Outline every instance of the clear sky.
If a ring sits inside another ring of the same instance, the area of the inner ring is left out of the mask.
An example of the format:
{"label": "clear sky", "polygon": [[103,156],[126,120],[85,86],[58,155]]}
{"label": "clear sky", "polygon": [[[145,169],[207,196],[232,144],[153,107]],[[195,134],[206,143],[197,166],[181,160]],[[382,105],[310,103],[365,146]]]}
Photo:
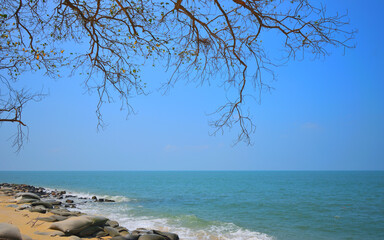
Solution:
{"label": "clear sky", "polygon": [[[342,12],[348,9],[352,26],[359,30],[355,40],[357,47],[343,54],[343,49],[331,49],[332,55],[322,60],[291,61],[286,65],[275,69],[279,79],[272,85],[276,88],[270,93],[263,94],[261,104],[252,104],[252,111],[257,129],[253,137],[253,147],[242,144],[232,147],[237,131],[228,131],[222,136],[209,137],[208,114],[225,101],[223,91],[213,83],[209,86],[197,88],[192,84],[186,85],[181,82],[165,96],[155,92],[150,95],[131,99],[137,114],[126,119],[126,113],[119,111],[119,103],[105,107],[103,113],[108,126],[102,131],[97,132],[95,110],[97,102],[96,96],[88,94],[81,85],[81,79],[76,77],[51,80],[36,74],[24,75],[23,82],[43,86],[49,96],[39,103],[30,103],[24,111],[24,120],[29,126],[29,140],[19,154],[15,154],[8,139],[15,133],[16,125],[5,123],[0,127],[0,170],[384,170],[384,35],[381,17],[384,1],[376,0],[363,3],[357,0],[325,1],[331,14],[337,9]],[[167,77],[158,69],[145,71],[143,78],[149,84],[159,85]]]}

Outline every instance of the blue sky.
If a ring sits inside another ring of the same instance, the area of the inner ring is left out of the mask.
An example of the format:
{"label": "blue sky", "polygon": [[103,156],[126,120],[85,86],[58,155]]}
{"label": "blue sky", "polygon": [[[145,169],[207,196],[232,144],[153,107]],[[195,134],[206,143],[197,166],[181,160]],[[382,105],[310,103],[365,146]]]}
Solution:
{"label": "blue sky", "polygon": [[[24,113],[24,119],[29,125],[29,140],[19,154],[15,154],[8,139],[15,131],[16,125],[3,124],[0,129],[0,170],[384,170],[384,59],[383,34],[380,17],[384,2],[379,0],[364,4],[356,0],[325,1],[331,14],[337,8],[341,13],[348,8],[352,26],[359,30],[355,40],[357,47],[343,54],[343,49],[330,49],[332,54],[324,59],[316,60],[292,61],[284,66],[275,69],[279,79],[273,83],[274,91],[263,94],[261,104],[250,104],[257,129],[253,137],[254,146],[239,144],[233,148],[232,144],[236,136],[236,130],[226,131],[224,135],[209,136],[208,114],[225,101],[223,90],[214,84],[198,88],[192,84],[186,85],[181,82],[165,96],[155,92],[148,96],[141,96],[131,100],[137,114],[126,117],[125,112],[121,112],[119,103],[106,106],[103,112],[108,125],[103,131],[97,132],[95,111],[97,100],[95,95],[89,95],[81,85],[81,79],[76,77],[51,80],[36,74],[24,75],[23,82],[42,85],[50,95],[41,102],[29,104]],[[167,75],[157,69],[145,71],[143,80],[155,86],[164,80]]]}

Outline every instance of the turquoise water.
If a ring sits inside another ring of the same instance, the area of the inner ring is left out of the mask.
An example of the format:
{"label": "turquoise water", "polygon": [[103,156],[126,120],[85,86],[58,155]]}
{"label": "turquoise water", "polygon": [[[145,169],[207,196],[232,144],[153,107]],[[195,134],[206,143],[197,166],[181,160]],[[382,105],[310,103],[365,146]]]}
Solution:
{"label": "turquoise water", "polygon": [[120,222],[120,224],[131,229],[138,227],[163,228],[176,232],[184,239],[268,239],[287,240],[308,239],[312,240],[329,239],[384,239],[384,172],[263,172],[222,172],[193,171],[189,172],[0,172],[0,182],[22,183],[70,191],[81,196],[104,196],[115,199],[117,203],[94,203],[78,204],[78,208],[85,212],[102,214]]}

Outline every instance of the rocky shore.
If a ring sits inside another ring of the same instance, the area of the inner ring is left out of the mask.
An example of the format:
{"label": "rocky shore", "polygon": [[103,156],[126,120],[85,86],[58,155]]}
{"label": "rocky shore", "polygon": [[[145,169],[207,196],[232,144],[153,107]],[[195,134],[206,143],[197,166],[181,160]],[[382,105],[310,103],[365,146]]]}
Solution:
{"label": "rocky shore", "polygon": [[[84,239],[101,239],[124,240],[178,240],[179,238],[177,234],[158,230],[141,228],[130,230],[124,227],[120,226],[118,222],[101,216],[88,215],[78,211],[72,211],[76,206],[76,202],[80,201],[115,202],[110,199],[98,198],[94,196],[91,198],[82,198],[67,194],[66,191],[51,191],[41,187],[37,187],[24,184],[18,184],[0,183],[0,194],[5,204],[1,205],[5,207],[0,213],[3,215],[0,222],[0,239],[14,240],[49,239],[64,238],[73,240]],[[15,215],[19,213],[20,217],[29,218],[34,217],[28,220],[30,230],[23,231],[24,227],[13,223],[22,221],[16,221],[14,217],[7,215]],[[31,234],[33,228],[38,229]],[[29,231],[29,235],[24,234]]]}

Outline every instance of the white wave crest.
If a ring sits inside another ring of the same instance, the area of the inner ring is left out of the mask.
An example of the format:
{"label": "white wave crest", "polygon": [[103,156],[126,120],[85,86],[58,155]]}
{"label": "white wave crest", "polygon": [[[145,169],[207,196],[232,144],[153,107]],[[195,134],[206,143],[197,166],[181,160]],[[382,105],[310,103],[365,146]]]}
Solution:
{"label": "white wave crest", "polygon": [[48,191],[66,191],[66,195],[72,195],[80,198],[87,198],[89,199],[96,195],[97,199],[106,199],[113,200],[116,202],[127,202],[135,200],[124,196],[106,195],[99,195],[91,193],[81,192],[72,191],[64,189],[60,189],[44,188]]}

